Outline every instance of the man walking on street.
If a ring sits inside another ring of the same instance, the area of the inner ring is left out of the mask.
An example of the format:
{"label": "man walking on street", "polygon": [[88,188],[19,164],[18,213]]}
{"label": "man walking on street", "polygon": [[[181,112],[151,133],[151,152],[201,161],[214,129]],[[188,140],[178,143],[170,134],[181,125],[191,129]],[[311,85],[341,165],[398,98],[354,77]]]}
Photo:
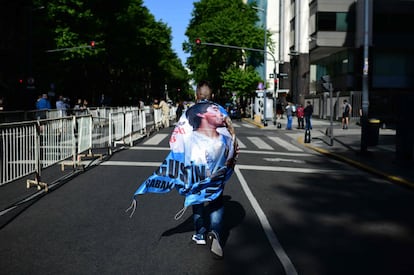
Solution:
{"label": "man walking on street", "polygon": [[307,104],[305,108],[304,107],[305,124],[305,129],[308,130],[312,130],[311,118],[312,118],[313,111],[313,107],[310,101],[307,101]]}
{"label": "man walking on street", "polygon": [[[205,207],[204,203],[192,205],[195,234],[193,235],[192,240],[197,244],[206,244],[206,237],[210,244],[210,249],[214,256],[218,258],[223,257],[222,242],[221,236],[223,228],[222,228],[224,212],[223,197],[222,192],[218,198],[210,202]],[[209,83],[204,81],[199,83],[196,90],[196,99],[198,103],[207,102],[212,98],[212,91]],[[231,125],[231,122],[227,116],[222,118],[227,126],[231,128],[228,130],[234,134],[234,130]],[[207,154],[211,157],[218,154],[211,154],[211,152]],[[211,221],[209,225],[205,222],[208,220]],[[204,216],[209,214],[209,219]],[[204,148],[208,151],[212,149]],[[218,160],[210,159],[214,162]],[[197,117],[201,117],[201,115],[197,115]],[[189,110],[191,113],[191,108]]]}
{"label": "man walking on street", "polygon": [[198,102],[187,110],[180,118],[170,137],[170,153],[159,168],[139,186],[134,195],[132,204],[128,210],[133,209],[132,215],[136,206],[136,196],[147,193],[165,193],[175,189],[185,197],[184,208],[177,213],[176,219],[180,218],[187,207],[192,206],[195,233],[191,239],[197,244],[205,244],[209,241],[209,248],[215,258],[223,258],[223,241],[222,237],[223,229],[224,204],[223,199],[224,186],[232,174],[237,157],[238,149],[233,127],[227,113],[223,107],[209,100],[211,96],[211,89],[208,82],[200,82],[196,91]]}

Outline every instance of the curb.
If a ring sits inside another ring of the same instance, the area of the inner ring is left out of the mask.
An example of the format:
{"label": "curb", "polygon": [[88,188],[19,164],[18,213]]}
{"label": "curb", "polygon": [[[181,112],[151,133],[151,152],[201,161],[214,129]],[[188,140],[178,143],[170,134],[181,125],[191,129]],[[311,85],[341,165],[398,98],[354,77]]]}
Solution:
{"label": "curb", "polygon": [[248,123],[252,124],[260,128],[265,128],[265,126],[261,124],[256,122],[253,120],[249,118],[242,118],[242,121],[244,121]]}
{"label": "curb", "polygon": [[391,182],[410,188],[414,188],[414,183],[401,177],[395,175],[391,175],[378,170],[362,163],[343,156],[339,154],[331,152],[322,148],[317,147],[306,143],[304,143],[303,137],[298,137],[296,141],[306,147],[326,156],[330,157],[335,159],[349,164],[355,167],[373,174],[383,178]]}

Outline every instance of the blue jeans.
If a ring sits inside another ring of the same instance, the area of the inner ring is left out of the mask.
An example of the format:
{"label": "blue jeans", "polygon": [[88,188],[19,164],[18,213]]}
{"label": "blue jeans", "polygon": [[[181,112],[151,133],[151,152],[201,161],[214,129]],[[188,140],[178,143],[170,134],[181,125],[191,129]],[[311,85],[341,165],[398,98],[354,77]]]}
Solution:
{"label": "blue jeans", "polygon": [[305,129],[307,130],[311,130],[312,128],[311,120],[311,116],[305,116]]}
{"label": "blue jeans", "polygon": [[[223,195],[220,195],[217,199],[211,202],[205,208],[204,204],[198,204],[192,206],[193,212],[193,217],[196,234],[204,234],[209,231],[214,231],[219,237],[222,232],[222,223],[224,214]],[[205,220],[208,213],[209,215],[209,219]]]}
{"label": "blue jeans", "polygon": [[293,117],[292,116],[288,116],[287,119],[287,124],[286,129],[291,130],[292,129],[292,125]]}

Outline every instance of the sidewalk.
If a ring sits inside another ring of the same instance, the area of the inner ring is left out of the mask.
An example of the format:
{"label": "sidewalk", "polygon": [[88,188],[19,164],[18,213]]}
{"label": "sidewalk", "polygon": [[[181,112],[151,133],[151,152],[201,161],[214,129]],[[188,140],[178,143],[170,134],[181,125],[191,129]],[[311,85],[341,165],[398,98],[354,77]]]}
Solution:
{"label": "sidewalk", "polygon": [[[411,161],[403,163],[396,160],[395,147],[396,131],[392,129],[379,129],[379,136],[378,145],[368,147],[367,152],[361,153],[361,130],[360,126],[353,123],[350,124],[349,129],[343,130],[339,121],[333,121],[333,139],[326,135],[327,129],[330,125],[330,120],[316,119],[312,118],[311,143],[304,143],[304,130],[294,129],[290,131],[285,129],[286,119],[277,120],[283,125],[279,130],[270,120],[266,127],[257,123],[250,119],[243,119],[265,130],[272,130],[285,132],[295,136],[298,142],[311,149],[327,156],[349,164],[355,167],[369,172],[397,184],[414,189],[414,161]],[[294,127],[297,125],[294,119]]]}

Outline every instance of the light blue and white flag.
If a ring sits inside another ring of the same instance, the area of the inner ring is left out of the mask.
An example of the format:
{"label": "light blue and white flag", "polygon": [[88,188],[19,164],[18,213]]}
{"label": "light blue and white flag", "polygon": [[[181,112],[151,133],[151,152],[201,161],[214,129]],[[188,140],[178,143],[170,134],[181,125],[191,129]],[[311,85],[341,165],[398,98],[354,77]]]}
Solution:
{"label": "light blue and white flag", "polygon": [[179,120],[172,133],[170,139],[170,152],[166,158],[154,173],[141,184],[134,194],[132,206],[127,211],[133,208],[132,216],[136,206],[136,196],[147,193],[165,193],[175,189],[182,195],[185,196],[184,209],[193,204],[198,204],[215,200],[223,191],[224,186],[226,182],[232,175],[237,153],[236,146],[236,139],[231,122],[224,108],[219,105],[212,102],[204,101],[194,105],[187,110]]}

